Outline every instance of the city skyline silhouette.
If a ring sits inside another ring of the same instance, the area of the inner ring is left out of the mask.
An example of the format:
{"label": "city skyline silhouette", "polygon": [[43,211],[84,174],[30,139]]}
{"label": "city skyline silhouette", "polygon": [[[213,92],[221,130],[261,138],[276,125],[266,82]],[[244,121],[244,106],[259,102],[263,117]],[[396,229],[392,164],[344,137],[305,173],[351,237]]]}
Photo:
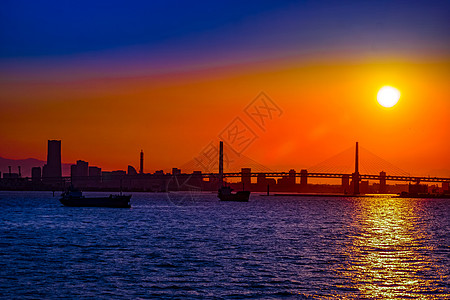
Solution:
{"label": "city skyline silhouette", "polygon": [[[364,149],[364,155],[360,155],[360,149],[358,141],[351,150],[353,170],[344,173],[341,168],[349,163],[347,159],[342,159],[349,151],[344,151],[310,169],[302,168],[299,172],[291,168],[288,172],[279,170],[275,171],[266,168],[253,170],[254,161],[246,160],[245,168],[240,160],[239,170],[235,169],[238,157],[244,156],[229,145],[220,140],[220,146],[209,145],[200,155],[184,166],[195,169],[181,169],[174,166],[170,172],[160,170],[144,173],[144,153],[142,149],[139,154],[139,173],[133,165],[128,165],[127,170],[104,171],[100,166],[90,165],[88,161],[80,160],[70,166],[70,176],[63,176],[61,160],[61,140],[48,140],[47,153],[47,164],[31,167],[31,176],[22,176],[20,165],[17,173],[12,172],[12,166],[8,166],[8,171],[0,175],[0,189],[11,190],[47,190],[64,189],[68,186],[90,190],[117,190],[153,192],[188,191],[214,191],[223,187],[229,187],[256,192],[291,192],[307,195],[314,193],[338,195],[352,195],[356,196],[369,194],[406,193],[410,196],[424,195],[444,197],[449,191],[450,177],[427,177],[411,175]],[[362,156],[371,169],[361,168],[361,157]],[[389,184],[393,180],[397,184]]]}

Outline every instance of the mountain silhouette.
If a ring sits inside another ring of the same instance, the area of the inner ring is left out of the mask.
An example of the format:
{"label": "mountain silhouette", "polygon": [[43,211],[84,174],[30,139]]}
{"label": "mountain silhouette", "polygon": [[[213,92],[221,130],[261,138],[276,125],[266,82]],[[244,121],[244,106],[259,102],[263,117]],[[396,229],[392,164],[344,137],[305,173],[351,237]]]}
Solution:
{"label": "mountain silhouette", "polygon": [[[8,166],[11,166],[12,170],[11,169],[12,173],[18,173],[18,166],[22,167],[21,168],[21,173],[22,177],[31,177],[31,171],[32,167],[42,167],[47,162],[37,159],[33,158],[21,159],[11,159],[0,157],[0,171],[2,174],[10,172]],[[71,164],[63,163],[62,166],[62,172],[63,176],[70,176],[70,168]]]}

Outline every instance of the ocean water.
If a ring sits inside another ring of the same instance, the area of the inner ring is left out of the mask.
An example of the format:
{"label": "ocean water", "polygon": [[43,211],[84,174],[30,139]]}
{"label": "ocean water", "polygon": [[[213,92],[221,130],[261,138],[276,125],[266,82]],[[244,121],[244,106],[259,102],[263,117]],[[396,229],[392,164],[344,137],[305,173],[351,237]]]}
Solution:
{"label": "ocean water", "polygon": [[[264,197],[253,193],[249,203],[219,202],[213,193],[132,194],[131,209],[63,207],[51,192],[0,192],[0,298],[5,299],[52,299],[56,298],[123,299],[319,299],[450,299],[450,200],[438,199],[350,198],[318,198]],[[97,196],[102,193],[86,193]]]}

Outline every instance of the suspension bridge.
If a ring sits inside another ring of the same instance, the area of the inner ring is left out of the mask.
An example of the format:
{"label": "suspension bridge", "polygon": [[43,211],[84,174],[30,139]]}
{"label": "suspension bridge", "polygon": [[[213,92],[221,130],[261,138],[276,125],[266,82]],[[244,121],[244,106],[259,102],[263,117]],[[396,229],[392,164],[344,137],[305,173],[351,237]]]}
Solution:
{"label": "suspension bridge", "polygon": [[[203,174],[206,176],[218,176],[221,182],[223,178],[241,177],[242,183],[251,184],[251,177],[264,178],[288,178],[292,184],[295,184],[296,178],[300,177],[300,187],[306,187],[308,184],[308,178],[330,178],[341,179],[341,184],[344,190],[346,191],[351,189],[353,194],[357,195],[360,194],[360,182],[363,180],[371,180],[379,182],[379,192],[382,193],[386,191],[387,181],[398,181],[414,183],[418,185],[422,182],[447,184],[447,190],[450,178],[444,177],[411,176],[406,172],[373,154],[369,151],[365,149],[365,169],[376,169],[380,170],[378,174],[366,174],[360,173],[360,159],[359,146],[357,141],[354,150],[354,169],[352,173],[348,171],[349,162],[348,159],[349,149],[317,165],[312,167],[312,172],[306,169],[302,169],[299,174],[293,170],[287,172],[251,172],[251,168],[242,168],[241,172],[223,173],[223,143],[220,141],[219,166],[219,173]],[[336,167],[341,168],[347,168],[347,172],[333,172],[332,169],[336,170]]]}

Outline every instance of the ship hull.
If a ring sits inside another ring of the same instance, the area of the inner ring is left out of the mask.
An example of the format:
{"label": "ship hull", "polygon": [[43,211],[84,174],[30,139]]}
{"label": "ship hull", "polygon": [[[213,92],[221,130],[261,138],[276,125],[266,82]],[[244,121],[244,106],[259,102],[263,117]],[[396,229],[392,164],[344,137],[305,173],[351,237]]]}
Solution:
{"label": "ship hull", "polygon": [[247,202],[249,201],[250,191],[239,191],[234,194],[219,194],[218,196],[221,201],[226,201],[243,202]]}
{"label": "ship hull", "polygon": [[93,198],[85,197],[63,197],[59,200],[64,206],[73,207],[99,207],[122,208],[131,208],[130,201],[131,195],[123,195],[121,196],[97,197],[91,197]]}

